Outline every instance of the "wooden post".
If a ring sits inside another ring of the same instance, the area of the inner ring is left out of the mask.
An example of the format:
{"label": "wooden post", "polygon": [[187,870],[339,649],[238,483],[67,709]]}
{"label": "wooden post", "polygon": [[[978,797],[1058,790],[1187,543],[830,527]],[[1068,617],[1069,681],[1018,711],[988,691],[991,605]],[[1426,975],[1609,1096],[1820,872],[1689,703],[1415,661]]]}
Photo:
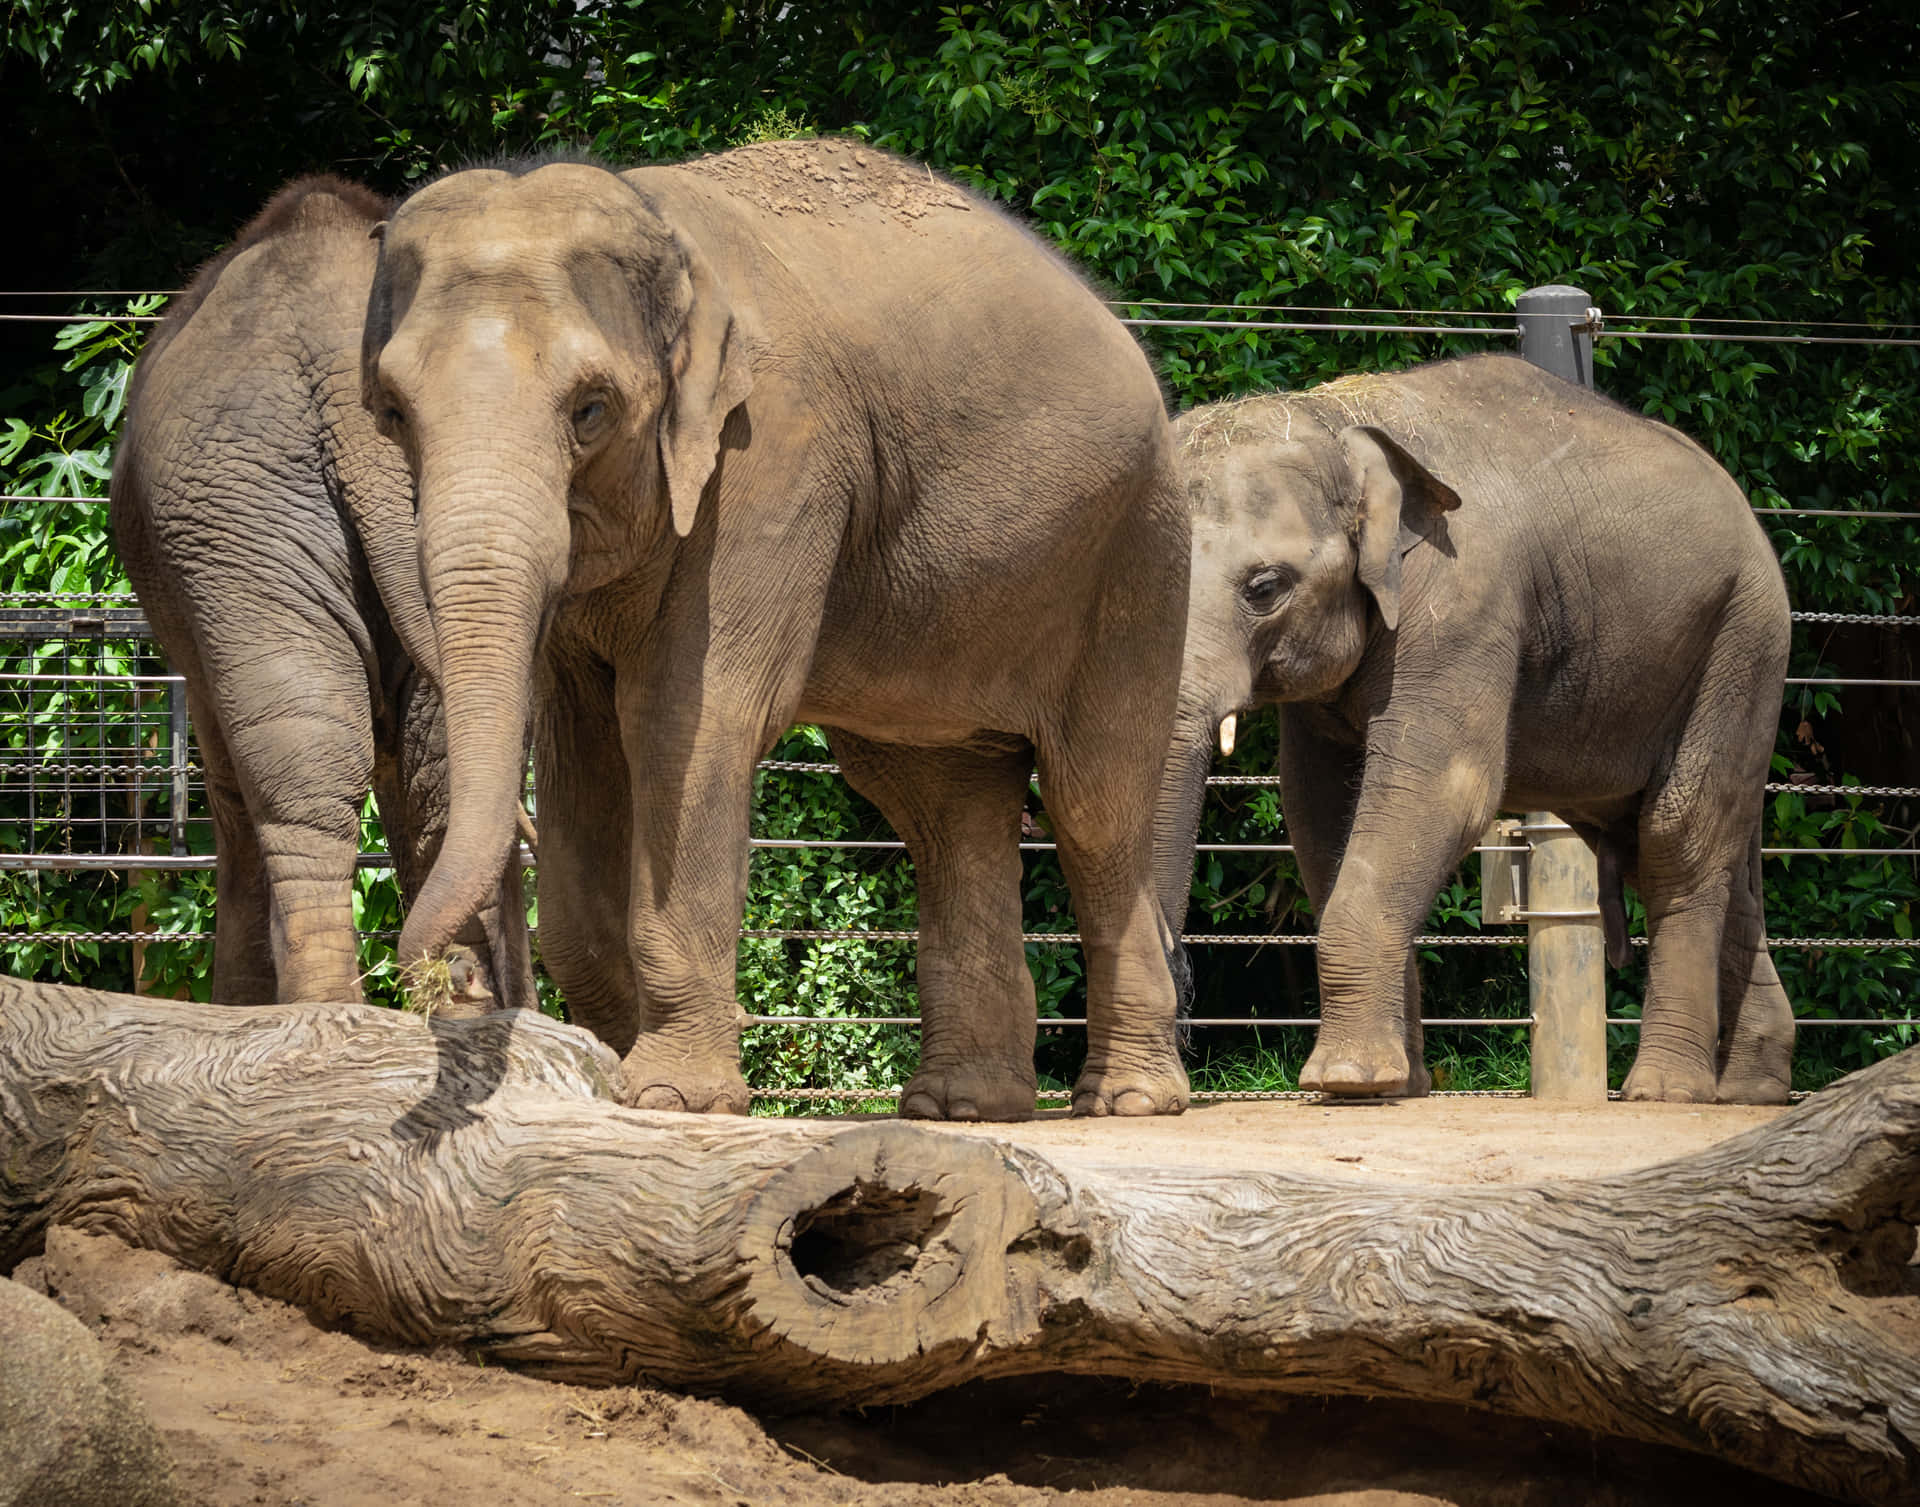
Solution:
{"label": "wooden post", "polygon": [[[1531,1049],[1532,1091],[1536,1098],[1577,1102],[1603,1102],[1607,1091],[1604,948],[1598,908],[1597,859],[1585,843],[1551,812],[1529,812],[1522,827],[1530,847],[1524,915],[1528,923],[1528,967],[1533,1024]],[[1565,379],[1592,388],[1593,374],[1588,292],[1568,285],[1550,285],[1523,292],[1517,303],[1521,357]]]}
{"label": "wooden post", "polygon": [[1525,915],[1528,928],[1528,969],[1533,1023],[1531,1045],[1531,1091],[1535,1098],[1565,1102],[1605,1102],[1607,1091],[1604,946],[1599,920],[1596,864],[1592,851],[1572,829],[1550,813],[1532,813],[1522,826],[1529,847]]}

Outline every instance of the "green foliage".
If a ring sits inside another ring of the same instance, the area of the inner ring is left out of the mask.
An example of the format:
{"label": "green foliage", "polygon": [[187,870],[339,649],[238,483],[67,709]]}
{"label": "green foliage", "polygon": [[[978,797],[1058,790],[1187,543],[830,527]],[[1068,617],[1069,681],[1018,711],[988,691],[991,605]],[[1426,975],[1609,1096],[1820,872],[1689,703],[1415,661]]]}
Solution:
{"label": "green foliage", "polygon": [[[1136,316],[1177,321],[1217,303],[1209,328],[1143,328],[1175,405],[1507,344],[1482,334],[1324,333],[1222,327],[1267,305],[1394,309],[1457,329],[1502,326],[1520,290],[1559,280],[1585,287],[1610,320],[1595,357],[1602,389],[1697,436],[1765,507],[1920,510],[1914,463],[1920,352],[1909,346],[1705,344],[1632,334],[1796,329],[1818,319],[1920,323],[1908,256],[1920,207],[1915,16],[1875,0],[1837,15],[1736,0],[1288,4],[1233,0],[1142,7],[1028,0],[913,8],[798,0],[778,5],[448,0],[395,13],[195,0],[133,10],[96,0],[10,0],[0,74],[43,167],[20,175],[25,235],[69,234],[51,264],[165,287],[293,171],[331,165],[398,189],[437,168],[497,152],[586,141],[617,160],[666,157],[783,135],[841,131],[922,158],[988,194],[1078,260]],[[0,402],[5,489],[39,496],[97,492],[131,338],[91,323],[62,345],[70,364]],[[1920,529],[1902,520],[1768,518],[1797,606],[1825,611],[1915,613]],[[746,941],[739,954],[742,1002],[778,1014],[914,1012],[907,944]],[[762,849],[752,862],[749,926],[911,927],[911,878],[898,855]],[[1852,691],[1800,685],[1783,711],[1776,778],[1911,784],[1915,697],[1890,714]],[[1912,860],[1789,858],[1766,863],[1772,932],[1911,936],[1916,882]],[[11,590],[91,590],[117,582],[98,511],[23,504],[0,516],[0,584]],[[894,1028],[755,1029],[747,1061],[761,1079],[834,1087],[894,1083],[911,1066],[911,1036]],[[1284,855],[1207,854],[1196,871],[1190,931],[1311,930],[1299,876]],[[1845,1015],[1908,1014],[1920,985],[1912,952],[1779,952],[1777,961],[1800,1010]],[[1318,1000],[1308,948],[1195,948],[1201,1014],[1311,1014]],[[1920,810],[1866,797],[1782,796],[1769,805],[1766,842],[1777,847],[1911,846]],[[1517,948],[1429,948],[1423,964],[1430,1014],[1523,1014],[1526,982]],[[882,835],[876,816],[832,779],[765,774],[755,828],[762,836]],[[1792,675],[1912,675],[1912,656],[1859,629],[1797,632]],[[125,920],[132,901],[105,880],[7,874],[0,895],[17,913]],[[1203,842],[1285,841],[1272,790],[1228,789],[1208,807]],[[1804,1032],[1801,1071],[1812,1082],[1898,1044],[1895,1030]],[[1043,1014],[1080,1014],[1085,999],[1077,949],[1029,944]],[[1069,930],[1072,911],[1051,854],[1027,855],[1028,928]],[[1435,906],[1432,931],[1481,928],[1472,863]],[[93,182],[100,206],[82,221],[32,198],[40,185]],[[1228,770],[1270,770],[1272,727],[1252,718]],[[396,925],[390,880],[362,879],[361,924]],[[1070,1077],[1082,1037],[1059,1029],[1041,1043],[1044,1072]],[[205,918],[189,887],[168,879],[147,910]],[[1481,1070],[1449,1056],[1474,1036],[1437,1034],[1434,1059],[1463,1082]],[[1638,968],[1613,981],[1613,1015],[1638,1013]],[[105,955],[66,961],[105,980],[125,964]],[[1488,1033],[1482,1067],[1496,1079],[1505,1033]],[[803,729],[781,751],[822,758]],[[33,971],[57,965],[36,952],[9,961]]]}
{"label": "green foliage", "polygon": [[[898,850],[759,848],[752,857],[745,925],[747,929],[911,930],[917,923],[910,869]],[[910,942],[846,940],[821,943],[743,938],[738,958],[738,992],[742,1006],[753,1014],[808,1017],[917,1015]],[[743,1040],[743,1065],[752,1081],[813,1088],[882,1088],[903,1084],[917,1061],[917,1035],[907,1028],[878,1025],[811,1026],[771,1025],[750,1028]],[[876,811],[838,779],[804,771],[764,772],[757,776],[753,831],[756,838],[885,841],[894,837]],[[771,756],[784,761],[824,762],[831,758],[819,730],[802,727],[789,732]]]}

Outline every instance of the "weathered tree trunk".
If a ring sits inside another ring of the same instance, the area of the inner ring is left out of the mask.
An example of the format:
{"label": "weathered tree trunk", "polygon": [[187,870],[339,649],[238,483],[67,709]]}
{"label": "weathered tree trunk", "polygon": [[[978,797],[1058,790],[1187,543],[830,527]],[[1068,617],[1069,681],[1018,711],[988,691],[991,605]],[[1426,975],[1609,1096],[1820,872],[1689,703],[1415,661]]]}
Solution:
{"label": "weathered tree trunk", "polygon": [[0,981],[0,1271],[33,1251],[50,1222],[115,1233],[391,1342],[454,1343],[575,1381],[650,1381],[780,1406],[902,1401],[983,1376],[1051,1370],[1232,1386],[1448,1400],[1704,1451],[1797,1484],[1866,1502],[1920,1501],[1920,1287],[1912,1265],[1920,1210],[1920,1050],[1862,1072],[1774,1123],[1685,1160],[1613,1178],[1524,1187],[1385,1188],[1304,1176],[1082,1167],[1017,1145],[910,1125],[707,1119],[624,1110],[609,1099],[618,1061],[583,1033],[524,1012],[446,1023],[345,1004],[232,1010]]}

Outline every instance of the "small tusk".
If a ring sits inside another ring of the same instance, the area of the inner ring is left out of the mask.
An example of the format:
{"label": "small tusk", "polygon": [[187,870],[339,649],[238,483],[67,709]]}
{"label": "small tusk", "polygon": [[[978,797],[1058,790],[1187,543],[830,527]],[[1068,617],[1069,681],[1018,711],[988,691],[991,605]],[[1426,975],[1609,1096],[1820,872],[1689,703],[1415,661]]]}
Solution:
{"label": "small tusk", "polygon": [[1220,754],[1224,757],[1232,755],[1234,749],[1237,720],[1237,714],[1230,714],[1220,722],[1218,733]]}

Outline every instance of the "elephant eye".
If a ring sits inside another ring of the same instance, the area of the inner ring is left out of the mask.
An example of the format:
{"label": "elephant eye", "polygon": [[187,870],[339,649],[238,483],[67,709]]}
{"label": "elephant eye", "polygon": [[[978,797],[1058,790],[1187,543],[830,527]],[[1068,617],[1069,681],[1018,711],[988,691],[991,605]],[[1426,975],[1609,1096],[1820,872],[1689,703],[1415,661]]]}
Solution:
{"label": "elephant eye", "polygon": [[406,421],[404,412],[396,405],[388,404],[379,413],[379,423],[381,427],[391,430],[404,428]]}
{"label": "elephant eye", "polygon": [[1251,611],[1263,614],[1273,611],[1290,591],[1294,583],[1294,575],[1289,571],[1276,567],[1263,567],[1255,570],[1247,577],[1241,589],[1242,600]]}
{"label": "elephant eye", "polygon": [[571,418],[577,436],[583,440],[590,437],[600,424],[606,414],[608,405],[604,397],[596,394],[588,397],[577,404],[572,413]]}

